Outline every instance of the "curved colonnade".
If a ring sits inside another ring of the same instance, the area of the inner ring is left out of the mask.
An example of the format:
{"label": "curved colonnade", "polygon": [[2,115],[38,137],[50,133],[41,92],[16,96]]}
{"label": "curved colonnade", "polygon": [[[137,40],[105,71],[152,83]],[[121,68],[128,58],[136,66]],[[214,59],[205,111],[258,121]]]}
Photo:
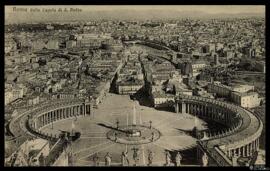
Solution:
{"label": "curved colonnade", "polygon": [[[225,125],[225,129],[216,131],[214,130],[205,130],[201,131],[201,135],[198,145],[200,148],[221,165],[232,165],[233,158],[238,156],[245,157],[253,156],[251,155],[259,149],[259,140],[262,130],[262,121],[250,111],[239,106],[211,99],[200,97],[182,95],[175,98],[175,111],[178,113],[188,113],[196,116],[202,119],[212,120],[221,124]],[[55,122],[73,117],[79,117],[90,116],[92,112],[92,104],[89,100],[79,99],[59,99],[35,107],[13,118],[9,125],[11,131],[16,137],[24,135],[36,136],[53,141],[57,141],[59,136],[46,133],[41,131],[42,128]],[[15,131],[18,126],[23,131]]]}
{"label": "curved colonnade", "polygon": [[[23,113],[12,119],[9,125],[11,131],[16,137],[24,135],[35,137],[37,136],[41,138],[50,140],[55,142],[58,138],[58,135],[55,135],[42,132],[41,131],[42,128],[53,123],[54,122],[66,119],[73,117],[79,117],[90,116],[92,113],[92,104],[89,100],[79,99],[58,99],[42,104],[35,107]],[[19,127],[22,131],[21,132],[17,131]]]}
{"label": "curved colonnade", "polygon": [[[233,158],[238,157],[247,157],[252,156],[253,153],[259,149],[259,139],[262,131],[263,125],[261,120],[254,114],[248,110],[239,106],[211,99],[200,97],[181,95],[175,99],[175,112],[187,113],[191,114],[203,119],[209,119],[224,125],[227,127],[222,130],[202,130],[200,140],[198,143],[202,150],[206,152],[216,160],[218,160],[219,165],[232,165]],[[220,155],[223,160],[220,160]]]}

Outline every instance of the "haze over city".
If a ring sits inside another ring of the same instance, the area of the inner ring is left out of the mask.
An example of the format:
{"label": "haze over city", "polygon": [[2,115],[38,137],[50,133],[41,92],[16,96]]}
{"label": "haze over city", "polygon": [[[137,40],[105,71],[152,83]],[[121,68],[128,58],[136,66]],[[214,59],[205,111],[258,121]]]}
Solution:
{"label": "haze over city", "polygon": [[[102,5],[96,6],[92,5],[84,6],[59,6],[16,6],[18,8],[25,8],[29,10],[27,12],[23,11],[15,11],[13,6],[5,6],[5,18],[6,24],[11,23],[36,22],[61,21],[82,21],[91,20],[108,19],[131,20],[135,19],[144,20],[168,19],[187,18],[223,18],[246,17],[264,17],[265,13],[265,7],[257,5],[253,6],[245,5],[231,5],[217,6],[213,5],[209,6],[200,5],[202,6],[189,5],[175,6],[170,5],[162,6],[154,5],[156,6],[138,5],[134,6],[120,5],[116,5],[110,6]],[[73,10],[75,11],[63,12],[60,16],[55,14],[59,12],[56,10],[60,8],[64,9],[65,8],[70,9],[71,7],[74,9],[78,9],[79,11]],[[30,12],[29,8],[37,8],[42,12]],[[49,10],[46,12],[42,11],[44,9]],[[51,11],[54,9],[55,11]]]}

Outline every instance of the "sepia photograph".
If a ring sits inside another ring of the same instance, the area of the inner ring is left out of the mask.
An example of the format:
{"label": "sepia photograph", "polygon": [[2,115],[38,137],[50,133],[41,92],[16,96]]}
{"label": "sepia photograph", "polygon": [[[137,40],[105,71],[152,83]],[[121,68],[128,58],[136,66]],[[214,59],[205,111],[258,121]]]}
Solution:
{"label": "sepia photograph", "polygon": [[265,98],[265,60],[266,56],[265,47],[266,42],[265,29],[266,16],[265,5],[27,5],[4,5],[4,11],[4,131],[4,167],[52,167],[56,166],[73,167],[211,167],[245,167],[251,170],[257,167],[270,170],[266,167]]}

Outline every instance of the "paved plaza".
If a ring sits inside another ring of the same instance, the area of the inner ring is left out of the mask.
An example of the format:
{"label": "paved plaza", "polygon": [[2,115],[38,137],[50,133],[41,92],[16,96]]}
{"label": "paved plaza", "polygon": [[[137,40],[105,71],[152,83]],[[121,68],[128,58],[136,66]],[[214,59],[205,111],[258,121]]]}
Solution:
{"label": "paved plaza", "polygon": [[[42,131],[50,133],[60,133],[60,130],[72,131],[72,121],[75,126],[75,130],[81,132],[81,138],[72,144],[74,157],[74,165],[85,166],[93,165],[93,156],[97,154],[99,158],[99,165],[104,165],[104,157],[108,151],[111,155],[112,159],[111,165],[121,165],[121,156],[122,152],[128,151],[127,155],[130,163],[129,165],[135,165],[135,160],[133,159],[134,149],[138,151],[138,156],[137,165],[147,165],[149,152],[153,152],[153,165],[160,166],[165,165],[165,154],[166,150],[172,151],[182,151],[196,145],[196,139],[186,133],[195,127],[195,118],[188,114],[181,114],[157,110],[153,108],[144,106],[140,106],[138,102],[131,100],[128,95],[118,95],[109,93],[104,100],[94,112],[92,116],[73,119],[62,120],[54,123],[43,128]],[[117,126],[117,120],[118,122],[119,129],[134,125],[141,125],[147,129],[146,133],[142,133],[142,136],[151,137],[151,133],[149,132],[150,122],[153,130],[155,130],[159,133],[155,133],[154,141],[148,141],[145,143],[123,143],[124,141],[119,142],[108,136]],[[205,129],[206,123],[198,118],[196,125],[198,129]]]}

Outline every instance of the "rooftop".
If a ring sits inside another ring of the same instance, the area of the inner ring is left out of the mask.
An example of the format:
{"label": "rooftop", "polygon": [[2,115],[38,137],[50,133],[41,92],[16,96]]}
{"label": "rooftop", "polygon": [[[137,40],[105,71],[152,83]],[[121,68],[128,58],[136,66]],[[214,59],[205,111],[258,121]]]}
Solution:
{"label": "rooftop", "polygon": [[259,95],[258,94],[257,92],[250,91],[252,92],[244,92],[242,93],[234,91],[232,93],[242,97],[255,95]]}

